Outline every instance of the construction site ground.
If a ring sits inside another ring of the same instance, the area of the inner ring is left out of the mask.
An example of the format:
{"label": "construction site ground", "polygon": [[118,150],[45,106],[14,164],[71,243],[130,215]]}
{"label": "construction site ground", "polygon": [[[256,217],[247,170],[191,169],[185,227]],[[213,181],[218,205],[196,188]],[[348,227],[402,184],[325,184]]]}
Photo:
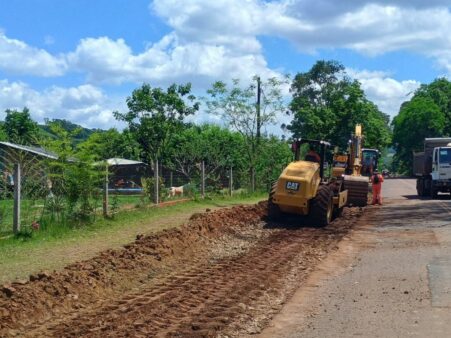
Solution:
{"label": "construction site ground", "polygon": [[105,250],[93,257],[50,272],[33,273],[28,279],[4,284],[0,293],[0,336],[51,337],[268,337],[402,337],[409,336],[448,337],[451,327],[450,315],[451,297],[451,225],[449,196],[436,200],[422,200],[415,198],[415,180],[395,179],[384,182],[385,205],[381,207],[346,208],[343,216],[324,229],[299,224],[297,217],[277,223],[266,221],[266,201],[253,206],[236,206],[232,208],[194,214],[184,226],[148,235],[138,235],[135,241],[120,248]]}

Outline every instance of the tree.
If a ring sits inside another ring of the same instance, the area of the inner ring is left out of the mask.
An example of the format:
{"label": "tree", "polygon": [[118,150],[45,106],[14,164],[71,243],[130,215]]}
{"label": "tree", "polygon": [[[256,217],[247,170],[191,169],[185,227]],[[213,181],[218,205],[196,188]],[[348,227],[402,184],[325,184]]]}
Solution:
{"label": "tree", "polygon": [[186,126],[181,132],[174,136],[169,147],[172,151],[169,155],[168,160],[170,167],[182,174],[189,180],[200,178],[200,162],[205,161],[205,176],[212,182],[219,182],[220,176],[224,176],[226,171],[231,167],[240,171],[244,166],[243,152],[245,145],[242,136],[238,133],[216,125],[210,125],[206,124],[201,126],[191,125]]}
{"label": "tree", "polygon": [[69,132],[77,131],[77,132],[74,138],[74,144],[81,142],[86,140],[90,135],[99,130],[85,128],[79,125],[67,120],[63,119],[50,119],[46,118],[45,121],[46,124],[44,126],[40,126],[43,131],[47,133],[51,137],[57,137],[52,132],[50,127],[51,123],[56,123],[63,129]]}
{"label": "tree", "polygon": [[129,159],[139,159],[139,146],[130,133],[128,129],[126,129],[121,133],[115,129],[112,128],[106,131],[97,131],[91,134],[88,139],[77,146],[78,153],[87,154],[91,154],[96,162],[97,161],[104,160],[109,158],[118,157]]}
{"label": "tree", "polygon": [[424,138],[431,137],[442,137],[445,130],[447,122],[446,115],[441,111],[439,106],[430,98],[421,95],[413,97],[411,101],[406,102],[402,105],[399,114],[393,119],[393,140],[396,152],[395,158],[395,162],[398,166],[398,171],[403,172],[411,172],[413,158],[412,151],[422,151]]}
{"label": "tree", "polygon": [[412,171],[412,152],[422,150],[424,137],[438,137],[451,136],[451,82],[444,78],[439,78],[428,84],[422,84],[416,91],[410,101],[405,102],[401,105],[399,113],[392,122],[393,130],[393,142],[396,152],[394,159],[394,164],[398,171],[407,173]]}
{"label": "tree", "polygon": [[39,137],[38,138],[39,131],[38,124],[32,120],[28,108],[24,107],[22,111],[6,109],[6,114],[5,121],[3,126],[5,133],[6,131],[8,141],[19,144],[30,145],[37,144]]}
{"label": "tree", "polygon": [[[225,123],[243,136],[246,146],[246,153],[250,177],[251,189],[255,191],[255,170],[256,162],[260,149],[260,140],[258,133],[259,129],[275,122],[276,114],[285,111],[285,107],[280,86],[285,82],[276,78],[271,78],[261,83],[263,95],[260,105],[261,106],[257,107],[256,94],[256,84],[252,83],[244,89],[240,86],[240,80],[234,79],[230,88],[223,82],[219,81],[214,83],[208,91],[209,97],[206,101],[209,112],[220,116]],[[257,111],[259,108],[260,112],[260,118],[258,119]],[[259,78],[254,77],[254,81]]]}
{"label": "tree", "polygon": [[153,88],[148,84],[143,84],[142,87],[133,91],[132,96],[127,98],[127,104],[129,111],[125,113],[114,112],[115,119],[127,122],[130,131],[134,136],[141,148],[141,158],[148,163],[152,163],[163,156],[169,141],[181,127],[185,117],[194,113],[199,109],[199,103],[195,102],[195,96],[191,94],[191,86],[189,83],[185,85],[179,85],[173,84],[165,91],[160,88]]}
{"label": "tree", "polygon": [[434,103],[445,116],[446,119],[444,129],[443,131],[445,135],[451,135],[451,81],[445,78],[439,78],[428,84],[422,84],[418,90],[415,93],[414,97],[417,98],[419,97],[431,99]]}
{"label": "tree", "polygon": [[0,141],[6,141],[8,140],[8,136],[5,130],[4,129],[3,124],[0,124]]}
{"label": "tree", "polygon": [[273,182],[276,181],[287,164],[291,162],[293,158],[293,154],[291,150],[291,146],[285,141],[281,140],[274,136],[262,139],[262,145],[260,155],[257,160],[256,169],[259,184],[268,191],[269,191]]}
{"label": "tree", "polygon": [[294,118],[288,128],[294,136],[315,139],[324,139],[342,148],[346,148],[347,142],[357,123],[364,125],[365,143],[366,147],[384,148],[390,141],[389,117],[378,110],[377,106],[367,99],[358,81],[350,79],[346,74],[344,66],[336,61],[318,61],[308,72],[298,73],[295,77],[291,87],[293,98],[289,106]]}
{"label": "tree", "polygon": [[43,141],[45,148],[51,150],[57,155],[57,159],[47,160],[47,168],[46,173],[52,185],[52,196],[50,202],[46,207],[53,213],[61,214],[63,220],[69,220],[78,224],[95,220],[96,212],[100,198],[99,190],[103,177],[102,169],[94,164],[92,154],[75,153],[74,139],[79,133],[82,128],[78,128],[68,131],[60,121],[47,121],[47,126],[55,138],[50,138]]}

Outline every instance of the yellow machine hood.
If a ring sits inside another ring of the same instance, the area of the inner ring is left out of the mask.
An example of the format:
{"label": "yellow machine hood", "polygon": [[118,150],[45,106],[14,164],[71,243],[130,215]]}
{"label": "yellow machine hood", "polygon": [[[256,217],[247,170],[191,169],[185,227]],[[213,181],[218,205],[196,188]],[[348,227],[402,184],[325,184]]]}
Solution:
{"label": "yellow machine hood", "polygon": [[285,169],[282,174],[282,176],[287,178],[290,177],[294,177],[297,179],[302,179],[307,181],[311,180],[319,168],[319,164],[317,163],[306,161],[297,161],[289,164]]}

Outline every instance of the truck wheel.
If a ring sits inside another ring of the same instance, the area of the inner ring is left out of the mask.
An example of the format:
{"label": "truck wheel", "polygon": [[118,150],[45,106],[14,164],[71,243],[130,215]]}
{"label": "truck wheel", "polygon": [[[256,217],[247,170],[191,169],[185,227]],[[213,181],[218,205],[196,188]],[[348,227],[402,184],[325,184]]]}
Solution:
{"label": "truck wheel", "polygon": [[419,197],[423,197],[424,195],[424,189],[423,180],[419,179],[417,179],[416,190],[417,188],[417,193]]}
{"label": "truck wheel", "polygon": [[436,188],[432,187],[431,188],[431,193],[430,195],[432,199],[436,199],[438,196],[438,190]]}
{"label": "truck wheel", "polygon": [[276,181],[272,186],[269,196],[268,201],[267,213],[269,221],[270,220],[277,220],[279,219],[281,215],[281,211],[278,205],[274,203],[273,202],[273,196],[276,190],[277,185]]}
{"label": "truck wheel", "polygon": [[330,187],[325,185],[323,185],[318,188],[317,194],[310,202],[310,223],[315,226],[319,227],[323,227],[328,225],[332,221],[333,213],[333,193]]}

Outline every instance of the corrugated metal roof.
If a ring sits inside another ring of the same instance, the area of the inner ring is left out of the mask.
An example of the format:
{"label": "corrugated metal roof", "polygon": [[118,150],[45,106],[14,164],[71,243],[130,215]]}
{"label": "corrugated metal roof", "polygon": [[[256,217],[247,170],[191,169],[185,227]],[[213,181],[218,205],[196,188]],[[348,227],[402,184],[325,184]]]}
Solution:
{"label": "corrugated metal roof", "polygon": [[120,158],[111,158],[106,160],[109,166],[120,165],[133,165],[146,164],[143,162],[137,161]]}
{"label": "corrugated metal roof", "polygon": [[40,156],[52,159],[57,159],[58,157],[56,154],[45,149],[38,147],[20,145],[8,142],[0,142],[0,146],[2,146],[32,153]]}

